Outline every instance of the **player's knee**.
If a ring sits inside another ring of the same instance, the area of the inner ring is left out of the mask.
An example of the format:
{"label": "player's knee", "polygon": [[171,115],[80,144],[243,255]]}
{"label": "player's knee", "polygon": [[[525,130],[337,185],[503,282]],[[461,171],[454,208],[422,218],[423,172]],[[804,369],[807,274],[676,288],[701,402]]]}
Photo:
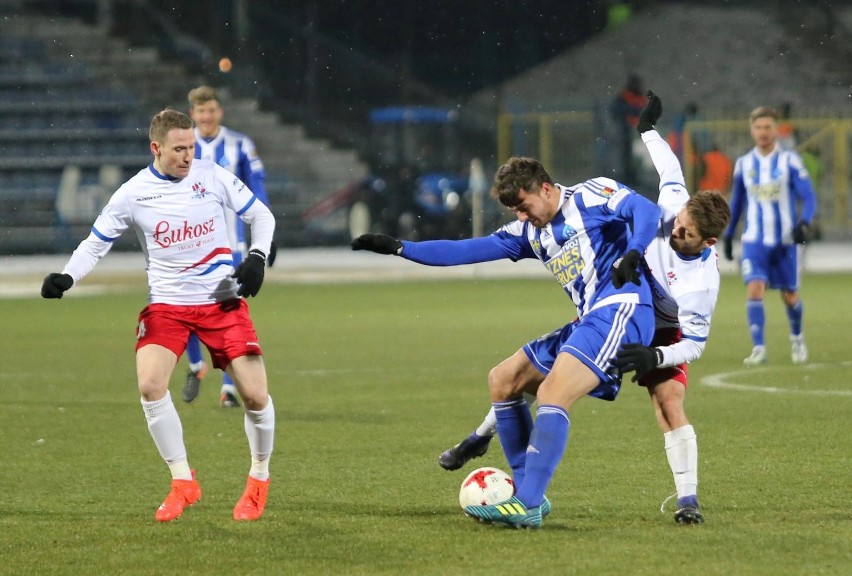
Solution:
{"label": "player's knee", "polygon": [[502,366],[498,366],[489,370],[488,379],[488,383],[489,391],[492,401],[503,401],[517,396],[520,392],[516,387],[515,383],[508,372]]}

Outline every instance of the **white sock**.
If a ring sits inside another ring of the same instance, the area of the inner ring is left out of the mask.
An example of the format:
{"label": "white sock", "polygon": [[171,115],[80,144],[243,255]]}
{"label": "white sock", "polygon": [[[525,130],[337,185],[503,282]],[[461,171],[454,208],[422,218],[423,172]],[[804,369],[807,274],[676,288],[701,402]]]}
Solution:
{"label": "white sock", "polygon": [[480,425],[475,431],[477,435],[482,437],[489,436],[493,437],[496,433],[497,422],[495,409],[492,406],[486,417]]}
{"label": "white sock", "polygon": [[186,448],[183,440],[182,426],[179,416],[173,403],[169,391],[161,400],[147,402],[142,398],[141,402],[150,434],[161,456],[170,468],[173,478],[189,480],[192,478],[187,460]]}
{"label": "white sock", "polygon": [[271,396],[268,396],[268,401],[266,407],[259,411],[245,410],[244,426],[248,441],[251,454],[252,463],[249,475],[259,480],[265,480],[269,478],[269,461],[273,449],[275,422],[275,412]]}
{"label": "white sock", "polygon": [[227,393],[232,395],[238,398],[238,393],[235,384],[231,383],[223,383],[221,387],[220,394],[224,394]]}
{"label": "white sock", "polygon": [[666,454],[673,476],[678,498],[689,496],[697,494],[697,438],[692,425],[686,425],[664,434]]}
{"label": "white sock", "polygon": [[200,360],[200,361],[193,363],[189,363],[189,367],[190,371],[194,372],[198,372],[203,368],[205,364],[204,360]]}

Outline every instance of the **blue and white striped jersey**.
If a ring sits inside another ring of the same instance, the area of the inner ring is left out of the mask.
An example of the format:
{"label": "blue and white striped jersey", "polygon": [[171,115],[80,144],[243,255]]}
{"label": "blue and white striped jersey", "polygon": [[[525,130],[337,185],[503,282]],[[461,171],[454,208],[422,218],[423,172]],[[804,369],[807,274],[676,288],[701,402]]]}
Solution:
{"label": "blue and white striped jersey", "polygon": [[[731,199],[731,221],[724,235],[732,236],[745,209],[745,222],[741,240],[745,242],[773,246],[781,244],[793,244],[791,231],[800,220],[811,224],[816,210],[816,198],[806,168],[796,151],[785,150],[777,143],[772,152],[764,157],[756,148],[738,159],[735,165],[733,191]],[[801,203],[801,214],[797,213]]]}
{"label": "blue and white striped jersey", "polygon": [[[196,127],[195,131],[196,141],[195,157],[201,159],[209,159],[236,175],[265,205],[269,206],[269,200],[265,188],[265,171],[262,161],[258,155],[253,141],[246,135],[220,125],[218,134],[213,138],[208,140],[202,137]],[[245,255],[246,249],[245,229],[241,221],[229,214],[228,221],[232,250],[238,254],[238,258]]]}
{"label": "blue and white striped jersey", "polygon": [[[571,187],[556,185],[561,192],[560,208],[553,220],[543,228],[537,228],[527,222],[515,220],[486,237],[454,241],[403,242],[402,257],[422,264],[444,266],[475,263],[506,258],[515,261],[526,258],[538,258],[573,300],[580,317],[598,305],[626,302],[653,305],[647,281],[637,285],[629,283],[617,290],[611,283],[612,267],[616,260],[633,248],[642,254],[655,235],[660,215],[658,206],[631,189],[609,178],[598,177]],[[628,224],[633,227],[633,234],[629,232]]]}

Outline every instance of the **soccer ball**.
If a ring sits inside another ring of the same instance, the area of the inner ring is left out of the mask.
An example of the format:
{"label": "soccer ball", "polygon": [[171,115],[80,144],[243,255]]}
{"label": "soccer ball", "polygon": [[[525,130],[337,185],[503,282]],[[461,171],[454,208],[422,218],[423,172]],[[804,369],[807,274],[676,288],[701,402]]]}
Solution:
{"label": "soccer ball", "polygon": [[473,505],[490,505],[507,500],[513,496],[515,489],[514,483],[511,477],[500,469],[489,467],[482,467],[471,472],[462,483],[459,494],[459,502],[462,508]]}

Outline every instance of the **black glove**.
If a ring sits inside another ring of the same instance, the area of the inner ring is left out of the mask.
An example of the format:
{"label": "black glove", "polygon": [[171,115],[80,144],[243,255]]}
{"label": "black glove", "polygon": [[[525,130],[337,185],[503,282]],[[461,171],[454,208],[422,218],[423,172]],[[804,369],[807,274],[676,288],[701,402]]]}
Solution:
{"label": "black glove", "polygon": [[255,249],[250,251],[246,258],[237,268],[231,277],[236,279],[239,285],[237,295],[245,297],[256,296],[260,290],[264,277],[266,258],[265,254],[259,250]]}
{"label": "black glove", "polygon": [[733,254],[733,238],[729,236],[725,236],[723,239],[724,255],[726,260],[731,261],[734,259]]}
{"label": "black glove", "polygon": [[381,254],[390,255],[392,254],[397,255],[401,253],[402,243],[397,239],[387,235],[381,234],[364,234],[351,241],[351,246],[352,250],[367,250]]}
{"label": "black glove", "polygon": [[640,286],[640,274],[638,269],[641,258],[640,252],[634,250],[630,250],[623,256],[614,262],[612,268],[612,283],[615,288],[619,289],[629,281]]}
{"label": "black glove", "polygon": [[56,273],[50,273],[45,278],[41,290],[41,295],[43,298],[52,299],[54,298],[61,299],[64,293],[73,286],[74,282],[72,277],[68,274]]}
{"label": "black glove", "polygon": [[620,373],[636,371],[631,381],[635,382],[642,376],[662,363],[663,357],[662,351],[658,348],[652,347],[647,347],[640,344],[625,344],[617,353],[615,359],[611,360],[611,364],[618,369]]}
{"label": "black glove", "polygon": [[275,243],[276,242],[272,242],[270,248],[270,252],[266,260],[267,265],[271,268],[273,265],[277,256],[277,247]]}
{"label": "black glove", "polygon": [[804,221],[800,221],[792,230],[792,237],[793,241],[797,244],[805,244],[809,240],[810,236],[810,225]]}
{"label": "black glove", "polygon": [[640,111],[637,127],[638,132],[641,134],[648,131],[653,130],[656,123],[662,115],[662,105],[659,97],[649,90],[647,94],[649,100],[645,107]]}

